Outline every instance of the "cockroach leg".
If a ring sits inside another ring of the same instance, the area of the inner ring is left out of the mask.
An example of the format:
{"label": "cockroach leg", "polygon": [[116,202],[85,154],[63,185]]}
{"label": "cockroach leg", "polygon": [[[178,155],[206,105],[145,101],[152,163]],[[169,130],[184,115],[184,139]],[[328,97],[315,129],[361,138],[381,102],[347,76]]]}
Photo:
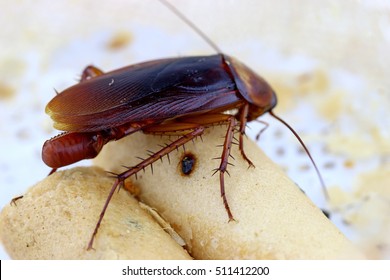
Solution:
{"label": "cockroach leg", "polygon": [[87,250],[93,249],[93,242],[105,213],[109,203],[114,193],[117,188],[123,181],[120,181],[119,177],[117,177],[112,187],[101,212],[97,223],[95,227],[94,231],[90,240],[88,244],[88,246]]}
{"label": "cockroach leg", "polygon": [[222,155],[218,158],[221,162],[219,168],[215,169],[213,175],[217,172],[220,172],[220,186],[221,196],[230,221],[234,221],[225,193],[224,175],[226,171],[228,175],[227,167],[229,164],[228,160],[230,156],[231,147],[233,143],[234,133],[238,123],[240,120],[240,132],[239,145],[242,156],[248,162],[250,166],[254,166],[243,151],[243,132],[246,126],[249,105],[245,105],[243,109],[239,113],[239,120],[236,119],[238,117],[232,115],[217,113],[211,113],[207,115],[193,116],[184,117],[180,119],[180,123],[173,123],[150,127],[143,130],[149,132],[166,131],[178,131],[196,124],[205,127],[213,126],[218,124],[227,123],[228,125],[227,132],[224,138],[224,144],[220,146],[223,147]]}
{"label": "cockroach leg", "polygon": [[257,141],[258,141],[262,133],[268,128],[269,124],[267,122],[260,120],[256,119],[255,121],[263,124],[264,126],[257,134],[255,138],[256,140]]}
{"label": "cockroach leg", "polygon": [[16,207],[16,201],[21,199],[25,196],[22,195],[20,196],[15,197],[11,200],[10,205],[15,205]]}
{"label": "cockroach leg", "polygon": [[227,172],[228,161],[231,149],[233,139],[234,131],[235,128],[237,124],[237,120],[234,116],[230,116],[227,121],[228,121],[228,127],[223,146],[223,149],[221,157],[221,162],[219,167],[215,170],[214,174],[219,171],[220,173],[220,190],[222,199],[229,218],[229,222],[235,220],[232,214],[225,194],[224,173]]}
{"label": "cockroach leg", "polygon": [[137,165],[129,169],[122,173],[118,174],[108,196],[101,212],[97,223],[93,232],[90,240],[88,244],[88,250],[92,249],[94,239],[97,233],[110,201],[115,191],[126,179],[142,170],[153,163],[158,160],[165,155],[168,155],[169,153],[200,135],[204,132],[204,126],[199,126],[190,132],[182,136],[176,140],[167,145],[160,150],[144,160]]}
{"label": "cockroach leg", "polygon": [[82,75],[80,81],[80,82],[84,82],[85,81],[101,75],[105,73],[104,72],[98,68],[94,66],[90,65],[91,66],[88,66],[83,70]]}
{"label": "cockroach leg", "polygon": [[243,106],[243,108],[239,111],[240,127],[239,133],[240,131],[239,140],[239,149],[243,158],[249,164],[248,168],[253,167],[255,167],[251,160],[248,158],[244,151],[244,146],[243,144],[244,140],[245,130],[247,123],[247,118],[249,111],[249,104],[247,104]]}

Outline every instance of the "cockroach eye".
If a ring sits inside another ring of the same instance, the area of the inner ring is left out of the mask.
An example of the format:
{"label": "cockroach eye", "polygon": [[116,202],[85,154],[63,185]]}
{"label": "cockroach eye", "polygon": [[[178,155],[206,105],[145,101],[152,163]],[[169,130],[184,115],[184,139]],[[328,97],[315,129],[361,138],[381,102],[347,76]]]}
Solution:
{"label": "cockroach eye", "polygon": [[183,156],[181,160],[181,171],[183,175],[190,175],[194,169],[196,161],[195,156],[192,154],[188,153]]}

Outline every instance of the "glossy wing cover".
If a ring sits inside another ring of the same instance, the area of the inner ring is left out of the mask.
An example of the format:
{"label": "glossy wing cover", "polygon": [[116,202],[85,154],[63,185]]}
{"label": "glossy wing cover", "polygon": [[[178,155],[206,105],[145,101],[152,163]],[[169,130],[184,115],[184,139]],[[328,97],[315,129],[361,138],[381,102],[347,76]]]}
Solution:
{"label": "glossy wing cover", "polygon": [[150,120],[157,122],[190,114],[206,112],[221,108],[230,107],[234,108],[237,103],[242,102],[232,75],[226,63],[223,55],[219,55],[175,58],[157,60],[133,65],[110,72],[72,86],[56,96],[47,104],[46,111],[53,119],[55,128],[60,130],[84,132],[101,130],[130,122],[139,122]]}

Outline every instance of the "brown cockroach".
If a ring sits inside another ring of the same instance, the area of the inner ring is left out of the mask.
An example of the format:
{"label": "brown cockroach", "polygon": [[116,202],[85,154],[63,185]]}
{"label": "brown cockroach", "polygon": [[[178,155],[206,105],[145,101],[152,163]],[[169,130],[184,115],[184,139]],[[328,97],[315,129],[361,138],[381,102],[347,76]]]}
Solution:
{"label": "brown cockroach", "polygon": [[[93,242],[112,196],[117,188],[128,178],[179,147],[201,135],[206,128],[223,123],[228,124],[219,166],[216,170],[220,176],[220,191],[229,220],[234,220],[225,195],[224,175],[227,169],[229,157],[235,131],[239,131],[239,151],[249,166],[254,166],[244,151],[243,139],[246,124],[267,112],[289,128],[304,148],[313,164],[323,187],[324,183],[317,167],[308,150],[296,132],[284,121],[272,112],[277,103],[276,94],[267,82],[244,64],[225,54],[202,32],[169,3],[161,1],[212,46],[218,54],[207,56],[198,56],[160,59],[132,65],[106,73],[93,66],[89,66],[83,71],[80,83],[66,89],[57,95],[47,104],[46,112],[53,119],[55,128],[65,132],[45,142],[42,151],[42,160],[55,171],[58,168],[86,159],[94,158],[109,141],[120,139],[138,131],[151,134],[168,133],[181,134],[179,138],[124,172],[116,175],[116,180],[111,189],[88,245],[88,249],[92,248]],[[226,113],[236,108],[237,114]]]}

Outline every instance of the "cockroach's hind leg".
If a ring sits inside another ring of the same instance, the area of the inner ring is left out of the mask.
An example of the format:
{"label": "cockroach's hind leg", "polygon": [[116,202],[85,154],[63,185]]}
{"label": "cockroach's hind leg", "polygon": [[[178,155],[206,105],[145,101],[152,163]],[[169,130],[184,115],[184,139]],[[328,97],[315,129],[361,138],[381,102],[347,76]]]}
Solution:
{"label": "cockroach's hind leg", "polygon": [[182,136],[178,139],[163,147],[163,148],[147,158],[135,166],[121,173],[116,175],[116,179],[112,187],[108,196],[101,212],[97,223],[88,244],[87,250],[93,249],[93,243],[97,233],[106,211],[110,201],[116,189],[121,186],[126,179],[133,175],[136,175],[140,170],[144,170],[145,168],[161,158],[163,156],[168,154],[179,147],[196,137],[200,135],[204,132],[204,126],[200,126],[195,128],[190,132]]}
{"label": "cockroach's hind leg", "polygon": [[110,201],[117,188],[123,183],[124,179],[125,178],[121,178],[119,174],[117,177],[117,178],[114,183],[106,200],[102,210],[100,214],[99,218],[88,244],[87,250],[89,250],[93,249],[93,243],[99,228],[104,216]]}

